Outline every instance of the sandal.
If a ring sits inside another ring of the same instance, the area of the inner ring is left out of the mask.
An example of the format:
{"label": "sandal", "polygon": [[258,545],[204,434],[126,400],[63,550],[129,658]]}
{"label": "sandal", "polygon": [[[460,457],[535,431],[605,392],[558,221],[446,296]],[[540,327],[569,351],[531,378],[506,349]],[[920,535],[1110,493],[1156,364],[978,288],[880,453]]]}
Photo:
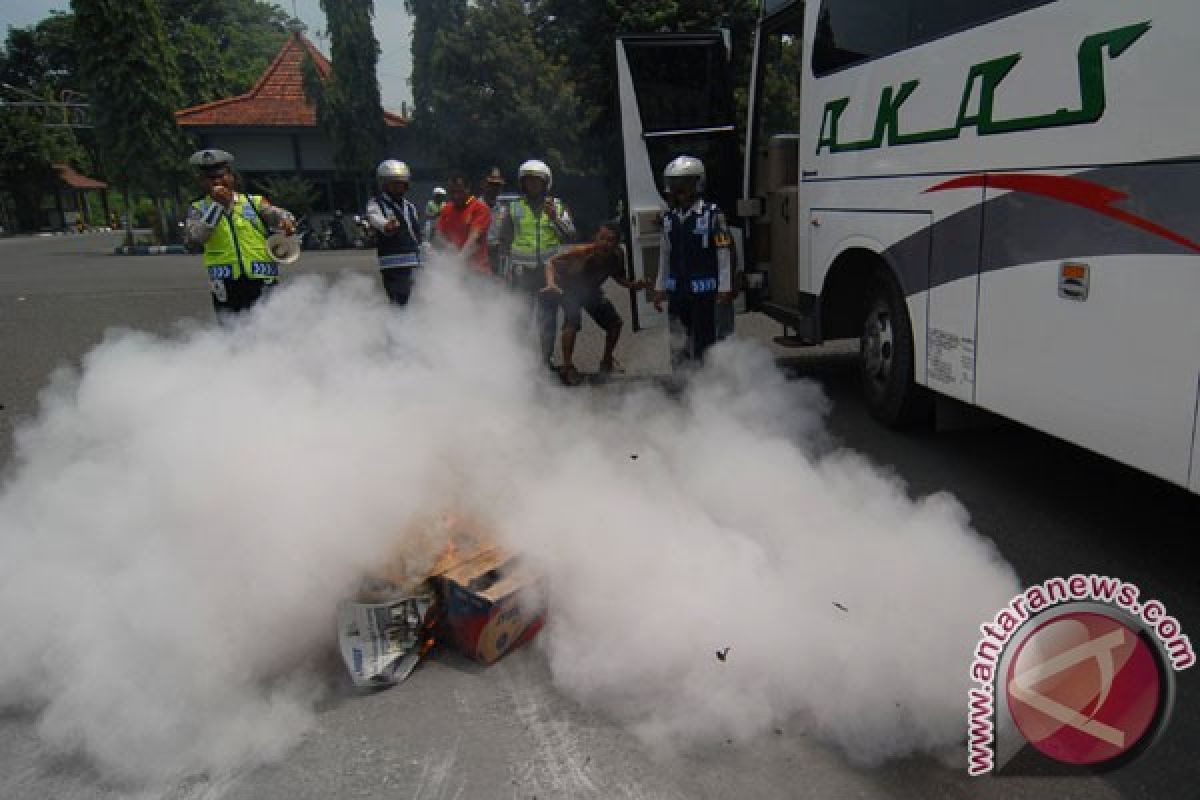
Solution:
{"label": "sandal", "polygon": [[568,386],[575,386],[579,384],[581,380],[579,372],[573,365],[568,364],[562,366],[559,372],[561,381]]}
{"label": "sandal", "polygon": [[601,361],[598,367],[598,373],[602,375],[609,375],[613,373],[622,373],[625,371],[622,365],[614,358],[608,361]]}

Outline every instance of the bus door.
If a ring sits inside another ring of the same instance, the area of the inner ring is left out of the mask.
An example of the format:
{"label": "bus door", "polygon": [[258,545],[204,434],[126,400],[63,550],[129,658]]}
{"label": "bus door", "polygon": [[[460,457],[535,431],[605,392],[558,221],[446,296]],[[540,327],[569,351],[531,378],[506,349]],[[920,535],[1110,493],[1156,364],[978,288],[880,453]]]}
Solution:
{"label": "bus door", "polygon": [[748,138],[739,213],[747,222],[747,254],[746,279],[748,304],[797,330],[803,340],[816,337],[813,296],[807,271],[807,259],[801,257],[808,219],[801,202],[799,163],[804,2],[767,2],[755,46],[748,120]]}
{"label": "bus door", "polygon": [[[655,34],[618,37],[616,45],[619,103],[624,161],[626,230],[635,280],[644,278],[653,284],[658,274],[662,215],[667,208],[662,173],[667,163],[679,154],[689,154],[704,160],[708,178],[704,194],[729,214],[731,227],[736,223],[732,216],[739,186],[736,129],[729,70],[729,50],[723,36],[716,32],[709,34]],[[632,306],[633,330],[665,326],[665,313],[655,312],[645,293],[637,293]],[[731,229],[736,241],[740,242],[738,228]]]}

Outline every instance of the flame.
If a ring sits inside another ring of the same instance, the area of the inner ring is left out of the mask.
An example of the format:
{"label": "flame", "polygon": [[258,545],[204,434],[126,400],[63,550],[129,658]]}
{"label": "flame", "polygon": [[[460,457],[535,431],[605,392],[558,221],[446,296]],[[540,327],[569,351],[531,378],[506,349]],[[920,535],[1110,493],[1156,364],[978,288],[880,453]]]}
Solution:
{"label": "flame", "polygon": [[366,572],[365,585],[371,586],[373,591],[416,593],[430,590],[427,581],[444,574],[458,565],[499,549],[487,526],[475,518],[462,513],[449,511],[413,519],[396,535],[395,544],[387,558]]}

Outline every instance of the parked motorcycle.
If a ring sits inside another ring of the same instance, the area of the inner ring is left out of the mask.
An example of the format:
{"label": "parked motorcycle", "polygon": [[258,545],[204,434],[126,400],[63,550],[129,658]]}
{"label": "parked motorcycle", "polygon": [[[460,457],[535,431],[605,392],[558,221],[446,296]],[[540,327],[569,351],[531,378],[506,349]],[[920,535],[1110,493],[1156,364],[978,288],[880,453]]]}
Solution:
{"label": "parked motorcycle", "polygon": [[329,236],[328,240],[330,249],[347,249],[353,247],[353,238],[348,228],[347,221],[345,215],[341,210],[335,211],[329,227]]}
{"label": "parked motorcycle", "polygon": [[375,246],[376,242],[376,231],[365,217],[360,215],[355,215],[353,219],[356,230],[356,234],[355,246],[359,248],[371,248]]}
{"label": "parked motorcycle", "polygon": [[316,233],[313,228],[310,219],[306,216],[301,216],[296,223],[296,235],[299,239],[300,245],[302,250],[309,250],[318,249],[318,244],[316,240]]}
{"label": "parked motorcycle", "polygon": [[310,250],[325,249],[344,249],[374,247],[374,231],[364,217],[356,215],[348,215],[339,210],[334,212],[332,218],[323,225],[314,225],[308,217],[301,218],[297,223],[297,235],[300,239],[302,249]]}

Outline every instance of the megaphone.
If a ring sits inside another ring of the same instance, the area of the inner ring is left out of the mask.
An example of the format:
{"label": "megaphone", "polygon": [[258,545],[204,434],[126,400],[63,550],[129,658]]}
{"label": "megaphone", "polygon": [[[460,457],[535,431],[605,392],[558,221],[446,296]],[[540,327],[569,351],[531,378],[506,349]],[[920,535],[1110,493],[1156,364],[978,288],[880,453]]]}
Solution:
{"label": "megaphone", "polygon": [[274,259],[279,263],[288,264],[295,262],[300,256],[301,249],[298,238],[293,235],[288,235],[282,232],[277,232],[266,239],[267,246]]}

